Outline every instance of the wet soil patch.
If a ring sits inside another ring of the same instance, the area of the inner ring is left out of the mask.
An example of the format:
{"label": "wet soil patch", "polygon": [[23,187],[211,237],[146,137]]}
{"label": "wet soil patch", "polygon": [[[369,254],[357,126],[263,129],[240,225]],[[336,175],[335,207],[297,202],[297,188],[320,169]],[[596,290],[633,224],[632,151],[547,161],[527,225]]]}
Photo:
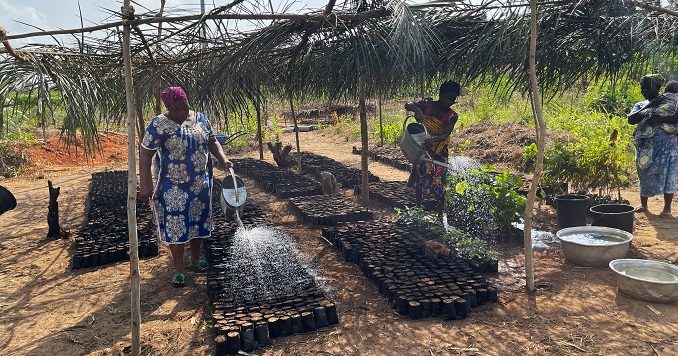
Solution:
{"label": "wet soil patch", "polygon": [[[267,219],[261,208],[253,204],[246,205],[242,219],[245,226],[241,227],[218,212],[219,206],[214,202],[215,216],[215,229],[208,243],[208,256],[212,267],[207,277],[208,293],[212,308],[212,319],[216,335],[216,354],[234,354],[241,350],[248,352],[258,347],[269,345],[272,338],[313,331],[339,322],[335,304],[329,301],[316,282],[313,269],[298,258],[298,253],[291,240],[285,233],[272,227],[263,225]],[[220,191],[221,181],[215,180],[215,191]]]}

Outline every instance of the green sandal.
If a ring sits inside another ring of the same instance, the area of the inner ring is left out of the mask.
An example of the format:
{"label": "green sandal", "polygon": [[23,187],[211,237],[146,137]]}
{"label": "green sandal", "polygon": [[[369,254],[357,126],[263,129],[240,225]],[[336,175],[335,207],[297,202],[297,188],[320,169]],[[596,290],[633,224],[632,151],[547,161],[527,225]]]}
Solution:
{"label": "green sandal", "polygon": [[209,266],[207,261],[203,259],[200,259],[195,267],[196,272],[205,272],[209,270]]}
{"label": "green sandal", "polygon": [[185,285],[185,275],[183,274],[176,274],[172,280],[172,285],[175,287],[184,287]]}

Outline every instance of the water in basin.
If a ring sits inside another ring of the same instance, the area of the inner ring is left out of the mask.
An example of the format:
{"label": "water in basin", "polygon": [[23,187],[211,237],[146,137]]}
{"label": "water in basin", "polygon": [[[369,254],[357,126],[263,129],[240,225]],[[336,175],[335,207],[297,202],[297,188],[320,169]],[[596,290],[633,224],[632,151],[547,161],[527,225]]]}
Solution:
{"label": "water in basin", "polygon": [[585,245],[597,245],[601,246],[617,244],[625,241],[619,237],[597,233],[577,233],[575,234],[561,236],[560,239],[566,241],[578,244]]}
{"label": "water in basin", "polygon": [[618,271],[622,274],[640,279],[647,281],[654,282],[678,282],[678,275],[669,272],[661,269],[644,266],[626,266],[624,270]]}

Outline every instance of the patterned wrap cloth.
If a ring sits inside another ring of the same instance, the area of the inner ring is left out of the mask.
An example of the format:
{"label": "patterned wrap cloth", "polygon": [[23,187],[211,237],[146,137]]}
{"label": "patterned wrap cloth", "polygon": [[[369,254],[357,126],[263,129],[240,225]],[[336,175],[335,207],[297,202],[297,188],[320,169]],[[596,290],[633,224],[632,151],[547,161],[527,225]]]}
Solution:
{"label": "patterned wrap cloth", "polygon": [[147,128],[141,144],[147,150],[156,150],[154,171],[156,180],[152,201],[160,239],[172,244],[182,244],[193,238],[202,238],[209,237],[213,228],[212,203],[212,165],[209,156],[208,142],[212,129],[208,119],[201,113],[196,113],[196,123],[190,127],[177,124],[162,114],[153,118]]}
{"label": "patterned wrap cloth", "polygon": [[[420,164],[414,165],[410,174],[407,185],[416,189],[422,189],[423,196],[433,195],[442,197],[444,193],[444,186],[447,176],[447,169],[443,167],[429,163],[421,162]],[[430,136],[437,136],[443,133],[445,124],[450,121],[454,125],[458,119],[457,113],[451,109],[440,119],[432,115],[432,101],[429,101],[426,109],[424,115],[423,123]],[[432,147],[428,152],[432,159],[440,162],[447,163],[448,157],[448,145],[451,139],[449,136],[443,141],[434,143]]]}
{"label": "patterned wrap cloth", "polygon": [[635,104],[629,115],[639,112],[643,116],[633,132],[633,142],[636,148],[635,159],[639,180],[640,196],[649,197],[662,194],[672,194],[676,192],[676,182],[678,178],[678,125],[665,123],[653,126],[648,123],[649,116],[655,115],[666,117],[674,114],[678,108],[678,101],[673,93],[666,93],[659,98],[662,102],[658,107],[644,108],[650,102],[646,100]]}

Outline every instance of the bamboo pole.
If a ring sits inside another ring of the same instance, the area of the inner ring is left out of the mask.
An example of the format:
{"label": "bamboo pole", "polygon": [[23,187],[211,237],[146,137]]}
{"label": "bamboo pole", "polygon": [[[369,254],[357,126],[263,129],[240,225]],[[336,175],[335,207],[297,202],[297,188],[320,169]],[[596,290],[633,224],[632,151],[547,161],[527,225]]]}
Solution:
{"label": "bamboo pole", "polygon": [[[127,208],[129,237],[130,275],[131,287],[132,347],[131,351],[132,355],[139,355],[140,351],[140,326],[141,322],[140,313],[140,284],[136,208],[137,185],[136,166],[135,118],[134,107],[133,86],[133,82],[131,62],[131,49],[130,42],[131,24],[125,21],[123,24],[123,52],[126,98],[128,129],[128,191]],[[122,9],[123,18],[129,15],[130,9],[130,0],[125,0]]]}
{"label": "bamboo pole", "polygon": [[379,110],[379,115],[380,135],[380,140],[382,147],[384,144],[384,133],[383,128],[382,109],[382,97],[380,92],[378,100]]}
{"label": "bamboo pole", "polygon": [[300,146],[299,135],[299,131],[297,122],[297,118],[295,113],[292,94],[290,93],[289,92],[289,97],[291,112],[293,119],[295,135],[297,155],[297,163],[298,171],[301,175],[302,170],[301,157]]}
{"label": "bamboo pole", "polygon": [[649,4],[641,2],[630,0],[623,0],[622,2],[626,5],[631,5],[642,8],[648,10],[655,11],[668,14],[674,16],[678,16],[678,11],[676,11],[659,6]]}
{"label": "bamboo pole", "polygon": [[[154,87],[155,85],[155,114],[158,115],[162,113],[162,109],[160,95],[162,91],[162,67],[158,65],[157,60],[154,64],[156,69]],[[161,47],[160,40],[162,37],[162,23],[159,23],[157,32],[156,53],[159,55],[161,51]],[[161,0],[160,3],[161,3],[159,12],[158,16],[162,17],[166,1],[167,0]]]}
{"label": "bamboo pole", "polygon": [[259,138],[258,143],[260,160],[264,160],[263,151],[263,137],[261,121],[261,94],[258,88],[254,95],[255,99],[255,106],[257,118],[257,133]]}
{"label": "bamboo pole", "polygon": [[368,133],[366,112],[365,91],[363,75],[359,74],[359,101],[360,121],[362,150],[361,155],[361,197],[361,204],[366,207],[369,202],[369,182],[368,159]]}
{"label": "bamboo pole", "polygon": [[120,21],[89,27],[73,29],[33,32],[15,35],[1,36],[0,40],[9,40],[26,38],[44,36],[48,36],[89,32],[116,27],[128,23],[134,26],[157,23],[172,22],[202,21],[207,20],[223,20],[227,19],[240,20],[282,20],[327,22],[362,21],[390,16],[389,12],[379,12],[375,13],[355,14],[250,14],[205,14],[169,17],[162,17],[139,19],[130,22]]}
{"label": "bamboo pole", "polygon": [[538,152],[534,175],[533,175],[531,187],[528,193],[524,218],[524,242],[525,258],[526,280],[526,287],[527,291],[534,291],[534,264],[532,246],[532,219],[534,204],[538,187],[543,164],[546,128],[542,113],[541,100],[536,75],[536,46],[537,30],[536,26],[537,16],[537,7],[536,0],[530,0],[531,10],[529,66],[530,83],[532,104],[535,117],[537,144]]}

